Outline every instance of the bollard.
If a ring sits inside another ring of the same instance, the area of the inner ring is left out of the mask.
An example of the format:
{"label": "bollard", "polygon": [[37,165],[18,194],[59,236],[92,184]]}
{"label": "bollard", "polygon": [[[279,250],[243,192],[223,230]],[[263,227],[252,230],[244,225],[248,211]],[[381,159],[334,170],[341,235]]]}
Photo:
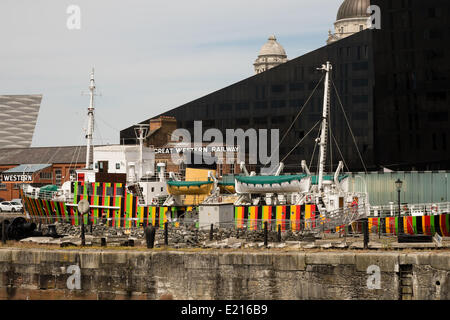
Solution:
{"label": "bollard", "polygon": [[164,243],[167,247],[168,243],[168,222],[165,222],[164,225]]}
{"label": "bollard", "polygon": [[148,250],[149,249],[154,247],[155,233],[155,228],[151,225],[153,224],[149,224],[145,229],[145,234],[147,246]]}
{"label": "bollard", "polygon": [[368,249],[369,237],[368,223],[368,219],[366,218],[362,220],[363,226],[364,243],[364,249]]}
{"label": "bollard", "polygon": [[281,225],[278,225],[277,240],[277,242],[281,242]]}
{"label": "bollard", "polygon": [[101,247],[106,247],[106,238],[102,237],[104,238],[101,238]]}
{"label": "bollard", "polygon": [[378,234],[380,240],[381,238],[381,232],[382,224],[381,226],[382,221],[381,214],[380,217],[378,221],[379,221],[378,224]]}
{"label": "bollard", "polygon": [[48,236],[53,237],[57,237],[58,235],[57,236],[56,226],[54,225],[48,225]]}
{"label": "bollard", "polygon": [[268,245],[268,228],[267,221],[265,221],[264,224],[264,246],[267,247]]}
{"label": "bollard", "polygon": [[6,244],[6,231],[5,220],[3,220],[2,223],[2,243],[3,245]]}
{"label": "bollard", "polygon": [[80,218],[81,222],[81,246],[85,246],[85,235],[84,220],[83,222],[84,218],[82,214],[81,216],[81,220]]}
{"label": "bollard", "polygon": [[213,239],[213,229],[214,225],[212,223],[211,225],[209,239],[211,242]]}

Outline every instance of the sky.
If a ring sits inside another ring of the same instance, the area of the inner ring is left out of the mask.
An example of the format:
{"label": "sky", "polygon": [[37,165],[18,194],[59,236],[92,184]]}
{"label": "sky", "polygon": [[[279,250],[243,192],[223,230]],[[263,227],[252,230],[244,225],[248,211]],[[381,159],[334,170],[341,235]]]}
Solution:
{"label": "sky", "polygon": [[[88,89],[91,69],[95,67],[95,78],[98,95],[95,99],[95,119],[94,144],[119,144],[120,130],[254,75],[253,64],[261,47],[272,33],[285,49],[290,60],[325,45],[328,30],[332,29],[341,0],[279,0],[275,1],[237,0],[218,1],[214,0],[169,1],[137,0],[0,0],[0,95],[25,94],[42,94],[43,97],[32,143],[32,147],[84,145],[87,125]],[[79,20],[74,12],[67,9],[74,4],[79,8]],[[68,24],[79,28],[69,29]]]}

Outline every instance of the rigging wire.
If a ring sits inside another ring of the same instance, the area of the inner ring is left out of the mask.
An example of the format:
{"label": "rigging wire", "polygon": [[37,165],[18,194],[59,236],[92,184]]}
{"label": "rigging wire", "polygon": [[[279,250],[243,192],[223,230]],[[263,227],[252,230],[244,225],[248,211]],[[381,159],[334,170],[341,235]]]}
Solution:
{"label": "rigging wire", "polygon": [[118,129],[111,125],[107,122],[101,117],[97,114],[96,118],[102,122],[107,126],[112,129],[120,133],[121,130]]}
{"label": "rigging wire", "polygon": [[336,87],[332,79],[330,79],[332,83],[336,93],[337,99],[338,97],[339,104],[341,108],[348,127],[350,131],[352,138],[357,150],[358,154],[363,166],[366,173],[367,173],[367,169],[364,162],[358,147],[356,141],[355,137],[351,128],[346,114],[342,103]]}
{"label": "rigging wire", "polygon": [[318,144],[318,140],[320,136],[320,126],[319,128],[317,138],[315,139],[315,143],[311,159],[309,164],[309,168],[311,168],[314,158],[316,150]]}
{"label": "rigging wire", "polygon": [[302,107],[283,136],[281,140],[278,144],[276,148],[272,153],[271,156],[264,166],[265,167],[269,164],[272,158],[274,153],[278,151],[280,146],[281,145],[288,134],[303,111],[308,104],[314,93],[322,81],[324,77],[324,75],[323,74],[321,78],[318,82],[310,95]]}
{"label": "rigging wire", "polygon": [[97,123],[95,121],[94,126],[94,128],[96,128],[100,139],[101,145],[104,145],[104,143],[100,129]]}
{"label": "rigging wire", "polygon": [[281,161],[282,162],[284,162],[287,157],[300,145],[303,141],[313,130],[322,120],[319,120],[306,134],[290,151]]}
{"label": "rigging wire", "polygon": [[334,135],[332,133],[331,137],[332,135],[333,140],[335,143],[338,151],[341,157],[345,167],[347,168],[347,172],[349,172],[349,167],[348,167],[344,158],[338,144],[336,139]]}

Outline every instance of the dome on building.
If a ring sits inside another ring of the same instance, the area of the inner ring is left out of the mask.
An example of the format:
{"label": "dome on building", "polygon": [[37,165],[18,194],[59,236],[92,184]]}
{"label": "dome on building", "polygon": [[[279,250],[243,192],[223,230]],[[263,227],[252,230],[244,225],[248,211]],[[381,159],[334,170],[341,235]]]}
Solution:
{"label": "dome on building", "polygon": [[273,35],[271,35],[266,43],[262,46],[258,56],[254,64],[255,73],[257,74],[268,70],[279,65],[288,61],[286,52],[282,46],[276,41],[276,37]]}
{"label": "dome on building", "polygon": [[365,30],[368,26],[370,15],[367,10],[370,5],[370,0],[345,0],[338,9],[337,18],[334,24],[334,34],[330,30],[328,35],[327,44],[329,44],[352,35],[358,32]]}
{"label": "dome on building", "polygon": [[276,41],[276,37],[272,34],[268,39],[268,40],[261,48],[260,53],[259,51],[259,56],[268,55],[277,55],[286,56],[286,53],[283,47]]}
{"label": "dome on building", "polygon": [[370,5],[370,0],[345,0],[341,5],[338,11],[337,16],[337,21],[339,20],[352,18],[363,17],[368,17],[367,9]]}

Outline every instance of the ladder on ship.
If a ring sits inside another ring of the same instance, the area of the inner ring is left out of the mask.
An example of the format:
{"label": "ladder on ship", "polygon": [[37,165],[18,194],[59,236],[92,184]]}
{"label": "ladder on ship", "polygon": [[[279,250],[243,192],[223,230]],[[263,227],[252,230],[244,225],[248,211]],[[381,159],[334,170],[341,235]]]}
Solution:
{"label": "ladder on ship", "polygon": [[145,205],[145,200],[143,195],[141,186],[137,183],[134,186],[135,192],[138,198],[139,205]]}
{"label": "ladder on ship", "polygon": [[333,230],[337,227],[347,226],[360,219],[366,217],[365,209],[366,208],[362,207],[357,209],[351,208],[340,209],[330,212],[322,211],[318,211],[319,214],[314,218],[315,222],[314,224],[312,220],[307,222],[307,230],[312,231],[321,232],[329,230]]}

